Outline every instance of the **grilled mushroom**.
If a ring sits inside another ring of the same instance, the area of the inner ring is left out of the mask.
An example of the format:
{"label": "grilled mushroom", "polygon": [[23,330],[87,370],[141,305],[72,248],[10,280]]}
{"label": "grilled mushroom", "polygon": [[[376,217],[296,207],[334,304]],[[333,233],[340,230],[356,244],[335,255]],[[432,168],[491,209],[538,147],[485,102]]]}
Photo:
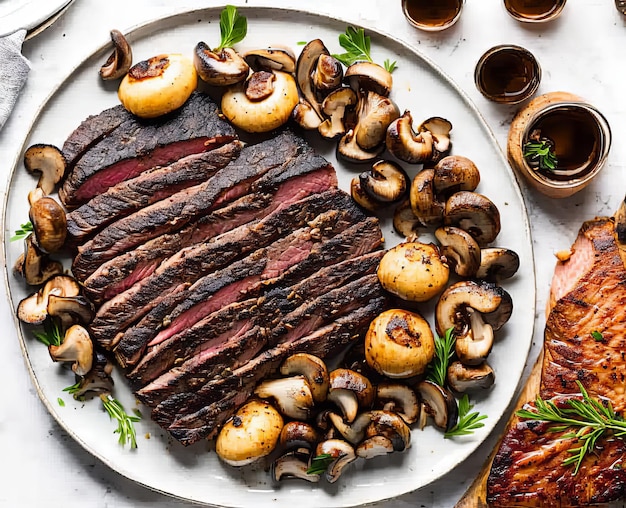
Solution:
{"label": "grilled mushroom", "polygon": [[270,71],[283,71],[289,73],[295,73],[296,58],[292,50],[289,48],[270,47],[270,48],[257,49],[248,51],[242,56],[251,69],[255,71],[263,70]]}
{"label": "grilled mushroom", "polygon": [[379,95],[386,97],[390,94],[393,84],[393,79],[391,73],[379,65],[371,62],[361,61],[349,66],[346,70],[344,76],[344,81],[356,92],[363,90],[370,90]]}
{"label": "grilled mushroom", "polygon": [[316,92],[319,97],[324,97],[341,86],[343,78],[343,66],[334,56],[321,53],[319,57],[312,75],[312,82]]}
{"label": "grilled mushroom", "polygon": [[452,123],[445,119],[440,117],[432,117],[421,123],[418,128],[418,132],[428,132],[432,135],[433,141],[433,153],[431,157],[431,161],[437,161],[441,159],[445,153],[449,152],[451,147],[450,133],[452,129]]}
{"label": "grilled mushroom", "polygon": [[270,470],[273,480],[277,482],[288,479],[300,479],[315,483],[319,482],[320,478],[320,474],[311,474],[307,472],[309,468],[309,458],[310,454],[306,453],[302,453],[296,450],[293,450],[284,454],[272,462]]}
{"label": "grilled mushroom", "polygon": [[19,276],[23,277],[27,284],[35,286],[42,284],[52,276],[63,273],[63,266],[60,262],[50,259],[49,255],[41,250],[36,244],[34,235],[31,234],[26,237],[24,245],[25,247],[24,253],[19,256],[14,267],[14,273]]}
{"label": "grilled mushroom", "polygon": [[123,77],[128,71],[132,64],[132,50],[123,34],[118,30],[110,30],[110,36],[114,47],[113,51],[101,68],[99,72],[100,76],[103,80],[114,80]]}
{"label": "grilled mushroom", "polygon": [[243,58],[232,48],[223,48],[218,51],[213,51],[205,42],[198,42],[194,50],[194,58],[193,63],[199,77],[204,81],[210,85],[217,86],[228,86],[241,82],[247,78],[250,69],[249,66]]}
{"label": "grilled mushroom", "polygon": [[356,417],[359,408],[369,409],[373,403],[375,392],[371,382],[363,375],[349,369],[339,368],[334,370],[330,374],[330,386],[327,399],[334,404],[341,410],[344,417],[348,422],[352,422]]}
{"label": "grilled mushroom", "polygon": [[283,450],[291,450],[304,448],[309,450],[313,450],[320,439],[317,430],[311,425],[305,422],[299,421],[289,421],[282,428],[279,439],[280,447]]}
{"label": "grilled mushroom", "polygon": [[327,117],[318,127],[319,132],[324,138],[331,139],[341,136],[346,133],[346,128],[344,120],[346,110],[356,105],[357,101],[357,96],[350,88],[342,87],[330,92],[323,101],[321,107],[323,112]]}
{"label": "grilled mushroom", "polygon": [[519,255],[510,249],[493,247],[495,248],[485,248],[481,250],[481,258],[480,265],[476,274],[477,278],[495,282],[510,278],[518,271],[520,263]]}
{"label": "grilled mushroom", "polygon": [[319,443],[316,449],[316,456],[325,455],[329,455],[333,460],[329,465],[325,473],[325,478],[329,483],[333,483],[337,481],[346,467],[356,459],[356,455],[352,446],[345,441],[337,439],[330,439]]}
{"label": "grilled mushroom", "polygon": [[363,150],[373,150],[385,143],[386,132],[388,127],[400,114],[398,107],[392,100],[371,90],[366,92],[362,90],[358,92],[357,125],[355,129],[356,142]]}
{"label": "grilled mushroom", "polygon": [[45,252],[50,253],[59,251],[64,245],[67,233],[67,224],[66,215],[63,207],[52,198],[47,196],[43,196],[32,203],[29,210],[29,218],[33,226],[33,230],[38,247]]}
{"label": "grilled mushroom", "polygon": [[441,247],[441,252],[454,272],[461,277],[471,277],[475,275],[480,265],[481,255],[481,250],[478,244],[469,233],[459,228],[452,226],[444,226],[435,230],[435,235]]}
{"label": "grilled mushroom", "polygon": [[411,205],[410,199],[408,198],[404,200],[395,208],[393,218],[393,226],[396,232],[408,239],[414,239],[417,237],[419,228],[422,224],[420,220],[414,215]]}
{"label": "grilled mushroom", "polygon": [[19,319],[25,323],[34,324],[42,324],[48,315],[48,309],[49,299],[51,295],[62,297],[77,297],[80,293],[80,287],[75,279],[67,275],[58,274],[47,280],[43,287],[35,293],[24,299],[18,304],[17,313]]}
{"label": "grilled mushroom", "polygon": [[387,411],[391,411],[400,416],[408,425],[416,422],[419,416],[420,406],[414,390],[405,384],[392,382],[383,382],[377,385],[376,404]]}
{"label": "grilled mushroom", "polygon": [[63,341],[60,346],[51,345],[48,349],[52,360],[56,362],[73,362],[72,369],[74,373],[80,376],[84,376],[91,370],[93,363],[93,355],[94,351],[92,342],[88,332],[85,328],[79,325],[72,325],[65,333]]}
{"label": "grilled mushroom", "polygon": [[416,391],[420,399],[424,404],[425,411],[424,414],[428,414],[433,417],[436,426],[447,431],[453,428],[456,424],[458,420],[458,408],[455,397],[448,390],[429,380],[422,380],[416,387]]}
{"label": "grilled mushroom", "polygon": [[350,190],[352,199],[360,206],[366,210],[371,212],[375,212],[383,206],[381,202],[370,197],[370,195],[365,192],[361,184],[360,178],[358,176],[354,176],[351,181]]}
{"label": "grilled mushroom", "polygon": [[62,296],[51,293],[48,297],[47,313],[51,316],[60,318],[64,327],[68,327],[78,322],[84,325],[89,324],[92,320],[95,314],[95,310],[93,304],[82,295],[72,296]]}
{"label": "grilled mushroom", "polygon": [[389,439],[392,443],[394,451],[403,451],[409,448],[411,443],[411,432],[409,427],[400,416],[393,412],[382,410],[371,411],[371,422],[366,431],[366,436],[369,438],[376,436],[383,436]]}
{"label": "grilled mushroom", "polygon": [[355,451],[357,456],[366,459],[370,459],[375,457],[392,453],[394,450],[393,442],[388,438],[382,435],[375,435],[359,443]]}
{"label": "grilled mushroom", "polygon": [[388,126],[385,144],[390,153],[399,159],[409,163],[422,163],[431,160],[433,156],[433,137],[430,131],[426,130],[419,132],[415,132],[412,127],[413,121],[410,111],[406,110],[403,115],[395,120]]}
{"label": "grilled mushroom", "polygon": [[305,353],[297,353],[288,357],[283,363],[280,368],[281,374],[287,376],[299,374],[304,376],[308,383],[315,402],[322,402],[326,400],[327,394],[329,387],[329,376],[327,368],[323,360],[316,356]]}
{"label": "grilled mushroom", "polygon": [[322,122],[322,118],[316,112],[309,102],[300,97],[299,101],[294,108],[291,114],[291,118],[301,127],[306,130],[314,130],[319,128]]}
{"label": "grilled mushroom", "polygon": [[454,225],[466,231],[475,238],[477,242],[481,247],[493,242],[499,233],[501,228],[499,211],[494,203],[484,195],[468,191],[459,191],[451,196],[446,202],[444,214],[444,221],[445,225]]}
{"label": "grilled mushroom", "polygon": [[92,367],[85,376],[79,376],[78,387],[72,394],[75,399],[80,400],[93,396],[101,394],[107,394],[112,392],[113,388],[113,382],[112,375],[114,364],[103,354],[95,349]]}
{"label": "grilled mushroom", "polygon": [[254,393],[259,397],[264,399],[269,398],[273,399],[282,414],[291,418],[305,420],[310,417],[314,404],[313,396],[309,384],[304,376],[290,376],[292,377],[265,380],[257,386]]}
{"label": "grilled mushroom", "polygon": [[494,385],[495,379],[495,374],[492,368],[485,361],[477,366],[468,366],[459,361],[455,361],[449,365],[447,372],[447,380],[452,390],[463,393],[468,391],[480,389],[487,389]]}
{"label": "grilled mushroom", "polygon": [[364,439],[367,426],[371,424],[371,414],[369,411],[361,413],[355,418],[353,422],[346,423],[341,416],[340,416],[335,413],[331,412],[327,415],[334,427],[344,439],[355,445]]}
{"label": "grilled mushroom", "polygon": [[321,55],[329,55],[331,54],[320,39],[314,39],[307,43],[303,48],[298,58],[296,66],[296,80],[303,97],[310,105],[321,120],[323,116],[321,109],[321,105],[316,95],[311,78]]}
{"label": "grilled mushroom", "polygon": [[477,187],[480,181],[480,173],[473,161],[466,157],[458,155],[450,155],[440,159],[434,167],[435,173],[433,181],[434,188],[437,195],[444,199],[456,192],[461,191],[474,191]]}
{"label": "grilled mushroom", "polygon": [[443,216],[445,208],[445,203],[441,202],[434,185],[435,171],[433,168],[423,170],[414,177],[410,189],[410,203],[414,215],[421,224],[425,226],[432,226],[441,224],[443,220]]}
{"label": "grilled mushroom", "polygon": [[60,149],[55,146],[46,144],[34,144],[27,149],[24,155],[24,165],[27,171],[31,173],[41,173],[37,185],[42,190],[45,195],[52,193],[56,185],[63,177],[66,167],[66,161]]}
{"label": "grilled mushroom", "polygon": [[404,169],[392,161],[386,160],[381,160],[373,164],[370,171],[361,173],[359,177],[361,188],[373,199],[383,203],[390,203],[397,202],[405,196],[408,189],[409,182],[409,178]]}

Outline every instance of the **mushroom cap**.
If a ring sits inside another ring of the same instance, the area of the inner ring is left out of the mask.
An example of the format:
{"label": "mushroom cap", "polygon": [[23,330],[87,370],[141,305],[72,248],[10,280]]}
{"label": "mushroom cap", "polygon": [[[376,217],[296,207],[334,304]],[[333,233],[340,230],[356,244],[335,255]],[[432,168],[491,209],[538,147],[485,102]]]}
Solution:
{"label": "mushroom cap", "polygon": [[131,67],[121,82],[117,93],[123,106],[130,112],[142,118],[153,118],[161,116],[176,110],[185,103],[197,86],[197,73],[192,61],[181,54],[161,54],[140,62]]}
{"label": "mushroom cap", "polygon": [[481,259],[479,268],[476,274],[477,278],[495,282],[512,277],[518,271],[520,264],[520,259],[516,252],[510,249],[494,247],[492,248],[485,248],[481,250]]}
{"label": "mushroom cap", "polygon": [[344,80],[351,88],[357,92],[360,90],[370,90],[382,96],[389,96],[393,85],[393,79],[391,73],[379,65],[371,62],[361,61],[352,64],[347,68],[344,74]]}
{"label": "mushroom cap", "polygon": [[276,447],[283,425],[283,419],[279,412],[269,403],[255,399],[251,399],[238,410],[232,419],[227,422],[222,428],[216,439],[215,448],[220,459],[229,464],[236,467],[250,464],[270,454]]}
{"label": "mushroom cap", "polygon": [[330,384],[328,371],[325,362],[319,357],[306,353],[296,353],[286,358],[281,366],[280,370],[281,374],[286,376],[299,374],[305,377],[308,383],[315,402],[323,402],[326,398]]}
{"label": "mushroom cap", "polygon": [[194,51],[193,64],[198,76],[205,82],[210,85],[217,86],[228,86],[244,81],[248,75],[250,69],[248,63],[232,48],[223,48],[218,51],[212,51],[208,45],[201,41],[196,44]]}
{"label": "mushroom cap", "polygon": [[290,73],[295,73],[296,57],[291,49],[287,47],[271,47],[247,51],[243,56],[244,59],[251,69],[255,71],[261,70],[274,71],[278,70]]}
{"label": "mushroom cap", "polygon": [[373,403],[375,395],[375,391],[371,383],[368,378],[358,372],[344,368],[337,368],[330,372],[329,378],[330,384],[329,390],[332,394],[333,390],[342,389],[348,390],[355,393],[360,407],[368,409]]}
{"label": "mushroom cap", "polygon": [[114,80],[123,77],[128,71],[132,64],[132,50],[123,34],[118,30],[115,29],[110,31],[110,36],[114,47],[113,51],[99,71],[100,77],[104,80]]}
{"label": "mushroom cap", "polygon": [[455,361],[450,364],[447,371],[447,378],[450,388],[455,391],[461,393],[474,390],[482,390],[490,388],[495,383],[495,374],[492,368],[485,361],[477,366],[468,366],[459,361]]}
{"label": "mushroom cap", "polygon": [[308,423],[300,421],[292,421],[285,423],[280,434],[279,441],[282,450],[288,450],[304,448],[312,450],[316,445],[319,440],[319,433],[313,426]]}
{"label": "mushroom cap", "polygon": [[466,157],[459,155],[451,155],[445,157],[438,161],[434,168],[435,172],[433,182],[435,193],[444,200],[455,192],[462,191],[474,191],[477,187],[480,181],[480,173],[473,161]]}
{"label": "mushroom cap", "polygon": [[495,204],[488,198],[484,195],[468,191],[459,191],[451,196],[446,202],[444,214],[444,221],[445,225],[454,225],[466,231],[473,236],[481,247],[493,242],[499,233],[501,228],[500,217],[499,211]]}
{"label": "mushroom cap", "polygon": [[435,230],[435,236],[441,247],[441,252],[457,275],[464,277],[473,277],[476,273],[480,265],[481,255],[481,250],[475,239],[467,232],[459,228],[452,226],[443,226]]}
{"label": "mushroom cap", "polygon": [[421,123],[417,130],[421,132],[429,131],[433,139],[433,155],[431,159],[434,161],[438,160],[446,153],[450,151],[451,147],[450,132],[452,129],[452,123],[449,121],[441,117],[431,117]]}
{"label": "mushroom cap", "polygon": [[313,39],[304,46],[297,60],[296,67],[296,78],[297,84],[304,98],[311,106],[318,116],[322,119],[321,105],[317,97],[313,86],[312,77],[317,65],[320,55],[331,55],[321,39]]}
{"label": "mushroom cap", "polygon": [[388,438],[392,443],[393,449],[400,452],[409,448],[411,444],[411,430],[401,417],[394,412],[382,410],[373,410],[371,413],[371,422],[366,431],[366,436],[369,438],[381,435]]}
{"label": "mushroom cap", "polygon": [[238,83],[228,88],[222,97],[221,108],[225,117],[238,128],[250,133],[268,132],[276,129],[288,121],[299,100],[297,87],[294,79],[290,74],[280,71],[276,71],[272,82],[273,92],[268,97],[254,102],[247,97],[245,83]]}
{"label": "mushroom cap", "polygon": [[386,133],[385,143],[389,152],[400,160],[410,163],[423,163],[432,159],[434,147],[432,134],[427,130],[419,132],[415,132],[412,126],[413,120],[410,111],[406,110],[402,115],[389,124]]}
{"label": "mushroom cap", "polygon": [[420,407],[416,393],[412,388],[405,384],[397,382],[382,382],[377,385],[376,404],[387,411],[391,411],[397,414],[408,424],[415,423],[419,417]]}
{"label": "mushroom cap", "polygon": [[343,66],[334,56],[321,53],[319,57],[312,75],[313,86],[319,95],[324,96],[330,92],[341,87],[343,79]]}
{"label": "mushroom cap", "polygon": [[373,164],[370,171],[361,173],[359,177],[361,188],[373,199],[385,203],[393,203],[399,201],[407,194],[409,185],[409,177],[402,167],[390,160],[380,160]]}
{"label": "mushroom cap", "polygon": [[397,105],[392,100],[385,96],[370,90],[365,92],[361,89],[358,93],[357,120],[357,124],[355,128],[355,135],[357,144],[364,150],[373,150],[377,147],[385,143],[388,126],[401,115]]}
{"label": "mushroom cap", "polygon": [[65,333],[63,341],[60,346],[51,345],[48,349],[52,360],[56,362],[73,362],[72,369],[74,373],[80,376],[84,376],[92,369],[93,361],[94,347],[88,332],[85,328],[79,325],[72,325]]}
{"label": "mushroom cap", "polygon": [[456,400],[450,391],[429,380],[422,380],[416,387],[416,392],[420,400],[425,406],[425,410],[422,414],[428,414],[432,416],[436,426],[447,431],[451,430],[456,424],[458,420],[458,408]]}
{"label": "mushroom cap", "polygon": [[65,211],[57,201],[50,197],[45,196],[34,201],[31,205],[29,211],[29,217],[32,224],[37,244],[44,252],[52,253],[60,250],[64,245],[67,233],[67,221]]}
{"label": "mushroom cap", "polygon": [[411,207],[414,215],[420,222],[423,226],[432,226],[442,224],[445,207],[445,203],[440,201],[434,186],[435,172],[433,168],[424,169],[415,176],[411,184],[409,194]]}
{"label": "mushroom cap", "polygon": [[41,173],[39,179],[37,186],[42,189],[43,193],[47,195],[53,192],[56,185],[64,175],[67,163],[61,151],[58,147],[47,144],[33,144],[25,151],[24,158],[24,165],[27,171],[31,173]]}
{"label": "mushroom cap", "polygon": [[269,379],[264,381],[257,386],[254,392],[257,396],[264,399],[269,398],[273,399],[276,405],[282,414],[291,418],[303,420],[308,419],[311,415],[314,404],[314,401],[309,384],[304,376],[292,376],[287,378]]}

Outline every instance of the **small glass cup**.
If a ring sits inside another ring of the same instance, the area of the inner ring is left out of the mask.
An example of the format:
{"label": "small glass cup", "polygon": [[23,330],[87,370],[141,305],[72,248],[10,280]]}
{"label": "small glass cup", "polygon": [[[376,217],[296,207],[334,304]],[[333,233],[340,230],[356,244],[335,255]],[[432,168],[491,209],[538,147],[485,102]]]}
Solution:
{"label": "small glass cup", "polygon": [[541,78],[541,69],[538,62],[531,52],[522,47],[514,45],[499,45],[488,50],[482,55],[475,67],[475,83],[479,91],[488,99],[498,103],[511,104],[519,103],[533,95],[538,88]]}
{"label": "small glass cup", "polygon": [[507,11],[516,21],[532,23],[546,22],[557,18],[561,13],[566,4],[566,0],[504,0],[504,5]]}
{"label": "small glass cup", "polygon": [[421,30],[434,32],[443,30],[448,28],[455,24],[460,17],[464,0],[402,0],[402,7],[404,15],[411,25]]}

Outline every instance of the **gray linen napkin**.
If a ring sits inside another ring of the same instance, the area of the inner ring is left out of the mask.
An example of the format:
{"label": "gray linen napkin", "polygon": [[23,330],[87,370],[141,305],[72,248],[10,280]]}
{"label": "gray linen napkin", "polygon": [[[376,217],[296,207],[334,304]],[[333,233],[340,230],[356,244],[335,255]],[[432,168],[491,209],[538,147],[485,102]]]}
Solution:
{"label": "gray linen napkin", "polygon": [[22,44],[26,35],[26,30],[20,30],[10,35],[0,38],[0,129],[1,129],[12,111],[21,90],[26,81],[30,66],[28,61],[21,53]]}

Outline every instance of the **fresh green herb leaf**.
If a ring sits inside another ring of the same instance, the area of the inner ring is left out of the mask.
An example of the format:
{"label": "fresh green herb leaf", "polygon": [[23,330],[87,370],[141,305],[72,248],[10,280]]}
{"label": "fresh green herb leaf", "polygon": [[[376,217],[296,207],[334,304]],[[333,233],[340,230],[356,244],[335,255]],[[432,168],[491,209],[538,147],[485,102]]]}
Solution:
{"label": "fresh green herb leaf", "polygon": [[60,407],[64,407],[65,405],[65,403],[63,399],[59,397],[57,398],[57,402]]}
{"label": "fresh green herb leaf", "polygon": [[33,224],[29,221],[20,225],[20,228],[16,229],[13,236],[10,239],[11,242],[24,239],[33,231]]}
{"label": "fresh green herb leaf", "polygon": [[563,461],[564,466],[574,465],[574,476],[578,473],[584,457],[593,452],[598,439],[607,432],[612,432],[613,437],[625,439],[626,435],[626,422],[622,416],[616,413],[608,399],[606,402],[591,398],[581,383],[576,381],[583,399],[573,397],[567,400],[568,407],[558,408],[554,402],[537,397],[535,401],[535,408],[528,406],[517,411],[516,415],[521,418],[553,423],[552,432],[563,432],[569,428],[573,431],[564,435],[560,439],[575,439],[579,445],[568,450],[570,456]]}
{"label": "fresh green herb leaf", "polygon": [[56,346],[60,346],[63,340],[61,328],[57,321],[50,317],[48,317],[44,322],[44,330],[42,331],[34,332],[34,337],[48,347],[52,345]]}
{"label": "fresh green herb leaf", "polygon": [[530,165],[536,165],[540,170],[549,171],[553,171],[557,168],[558,162],[551,143],[545,140],[541,140],[537,141],[530,141],[524,144],[523,151],[523,155]]}
{"label": "fresh green herb leaf", "polygon": [[481,421],[486,419],[488,415],[482,415],[478,412],[470,412],[474,406],[470,404],[468,395],[465,393],[459,401],[459,418],[457,423],[451,430],[447,431],[444,435],[445,438],[472,434],[474,430],[485,426]]}
{"label": "fresh green herb leaf", "polygon": [[296,44],[299,46],[303,46],[307,44],[307,41],[298,41]]}
{"label": "fresh green herb leaf", "polygon": [[231,5],[227,5],[221,12],[220,17],[220,27],[221,39],[220,44],[216,51],[226,48],[232,47],[235,44],[242,41],[245,37],[247,33],[247,21],[246,17],[239,14],[237,8]]}
{"label": "fresh green herb leaf", "polygon": [[79,380],[78,382],[63,389],[64,392],[68,392],[69,394],[73,395],[79,391],[81,382]]}
{"label": "fresh green herb leaf", "polygon": [[321,474],[325,472],[330,464],[335,460],[330,454],[321,454],[312,458],[310,466],[306,472],[309,475]]}
{"label": "fresh green herb leaf", "polygon": [[117,420],[118,426],[114,433],[119,433],[119,437],[118,442],[123,446],[129,442],[131,448],[137,448],[136,435],[134,423],[139,421],[141,417],[139,412],[135,412],[135,416],[132,416],[127,413],[120,402],[109,394],[102,394],[100,397],[104,407],[111,419]]}
{"label": "fresh green herb leaf", "polygon": [[384,67],[389,73],[393,73],[393,72],[397,67],[397,62],[395,61],[392,62],[388,59],[387,58],[384,62]]}
{"label": "fresh green herb leaf", "polygon": [[604,340],[602,333],[596,330],[591,333],[591,335],[595,341],[600,342]]}
{"label": "fresh green herb leaf", "polygon": [[447,371],[450,360],[454,354],[455,350],[455,343],[454,330],[451,326],[445,333],[443,338],[436,336],[435,339],[435,356],[429,366],[426,378],[442,387],[444,387],[446,383]]}
{"label": "fresh green herb leaf", "polygon": [[358,61],[366,61],[373,62],[370,53],[370,37],[365,35],[363,28],[356,29],[352,26],[348,26],[345,33],[339,35],[339,44],[345,51],[345,53],[332,55],[345,66],[349,66]]}

